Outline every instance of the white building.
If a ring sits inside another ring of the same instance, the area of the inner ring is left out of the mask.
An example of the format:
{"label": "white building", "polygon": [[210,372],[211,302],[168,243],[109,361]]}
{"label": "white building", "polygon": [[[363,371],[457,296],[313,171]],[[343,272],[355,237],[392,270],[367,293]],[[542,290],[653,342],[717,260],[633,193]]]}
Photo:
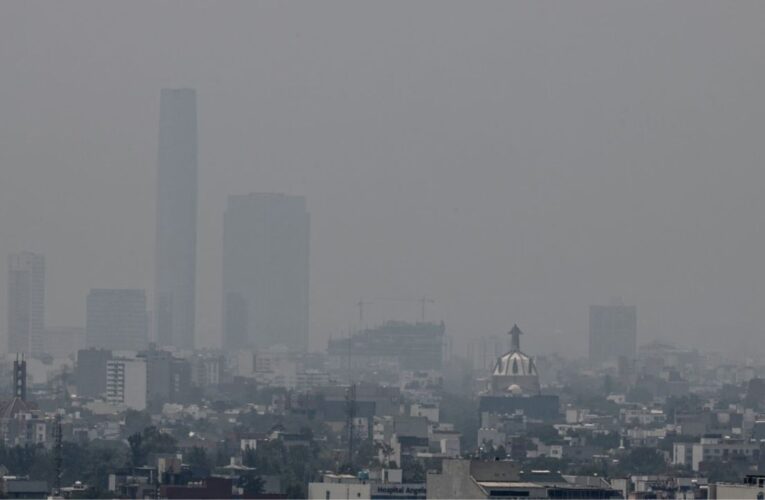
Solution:
{"label": "white building", "polygon": [[147,400],[147,374],[146,363],[144,359],[114,359],[107,361],[107,379],[106,400],[111,404],[122,405],[135,410],[145,410]]}
{"label": "white building", "polygon": [[410,408],[410,416],[418,416],[425,417],[432,423],[439,423],[439,406],[436,404],[425,404],[413,403]]}
{"label": "white building", "polygon": [[741,499],[762,500],[765,496],[765,476],[759,475],[747,475],[742,483],[717,483],[710,486],[710,490],[709,499]]}
{"label": "white building", "polygon": [[761,445],[757,442],[738,439],[732,439],[713,437],[703,437],[699,443],[674,443],[673,448],[673,465],[690,465],[693,471],[699,471],[701,462],[718,461],[726,461],[735,458],[743,458],[753,461],[759,459]]}
{"label": "white building", "polygon": [[371,499],[371,485],[367,482],[359,480],[356,476],[339,474],[324,474],[322,482],[311,482],[308,486],[308,498],[315,499],[335,500],[358,499]]}

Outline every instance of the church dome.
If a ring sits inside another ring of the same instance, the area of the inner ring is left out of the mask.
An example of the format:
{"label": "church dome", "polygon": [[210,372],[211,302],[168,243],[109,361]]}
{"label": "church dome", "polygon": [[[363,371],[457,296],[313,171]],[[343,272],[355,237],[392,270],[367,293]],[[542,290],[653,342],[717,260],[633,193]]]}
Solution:
{"label": "church dome", "polygon": [[538,394],[540,389],[538,371],[533,358],[522,352],[520,348],[520,337],[523,332],[515,325],[509,333],[511,337],[511,349],[497,360],[491,378],[490,389],[493,394],[516,396],[523,394]]}
{"label": "church dome", "polygon": [[529,375],[538,376],[537,368],[532,358],[519,351],[511,352],[504,355],[498,360],[494,370],[493,375],[498,376],[525,376]]}

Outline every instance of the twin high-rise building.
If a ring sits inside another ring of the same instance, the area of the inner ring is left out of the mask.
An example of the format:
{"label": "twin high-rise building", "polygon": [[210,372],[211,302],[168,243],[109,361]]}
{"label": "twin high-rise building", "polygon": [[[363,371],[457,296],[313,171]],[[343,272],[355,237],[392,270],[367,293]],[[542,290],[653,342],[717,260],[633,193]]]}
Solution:
{"label": "twin high-rise building", "polygon": [[158,166],[156,253],[155,260],[155,303],[157,341],[162,345],[186,349],[194,348],[195,324],[195,293],[197,214],[197,142],[196,97],[194,89],[162,89],[160,99]]}
{"label": "twin high-rise building", "polygon": [[590,326],[589,339],[589,358],[591,363],[595,365],[618,362],[621,357],[631,361],[635,358],[637,349],[636,344],[637,331],[636,312],[636,306],[614,305],[606,306],[590,306],[589,321]]}
{"label": "twin high-rise building", "polygon": [[224,219],[223,268],[223,313],[224,347],[230,350],[246,347],[260,349],[282,345],[293,351],[306,351],[308,347],[309,317],[309,257],[310,221],[304,197],[265,193],[229,197]]}
{"label": "twin high-rise building", "polygon": [[45,296],[45,261],[42,255],[29,252],[23,252],[10,255],[8,263],[8,308],[7,312],[8,332],[8,352],[35,355],[42,353],[43,348]]}
{"label": "twin high-rise building", "polygon": [[148,319],[146,297],[145,291],[136,289],[92,289],[87,298],[86,342],[88,347],[92,347],[113,350],[141,350],[146,348],[148,339]]}

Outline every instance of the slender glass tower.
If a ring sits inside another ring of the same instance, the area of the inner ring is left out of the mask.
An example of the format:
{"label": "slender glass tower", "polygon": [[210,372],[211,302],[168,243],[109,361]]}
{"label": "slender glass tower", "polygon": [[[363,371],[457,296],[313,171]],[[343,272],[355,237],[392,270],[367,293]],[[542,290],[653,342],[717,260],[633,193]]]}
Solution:
{"label": "slender glass tower", "polygon": [[157,225],[155,267],[155,324],[158,344],[184,349],[192,349],[194,345],[195,323],[195,290],[197,211],[197,134],[195,89],[162,89],[160,99],[157,204]]}

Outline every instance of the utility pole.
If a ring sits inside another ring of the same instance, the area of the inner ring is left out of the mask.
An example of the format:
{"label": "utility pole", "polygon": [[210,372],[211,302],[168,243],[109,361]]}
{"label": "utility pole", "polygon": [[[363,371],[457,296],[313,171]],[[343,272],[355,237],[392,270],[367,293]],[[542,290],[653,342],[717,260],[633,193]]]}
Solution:
{"label": "utility pole", "polygon": [[55,469],[54,484],[54,495],[61,498],[62,461],[63,463],[63,440],[62,431],[61,414],[57,413],[55,418],[54,427],[54,465]]}
{"label": "utility pole", "polygon": [[354,460],[355,430],[356,404],[356,385],[351,383],[346,393],[346,425],[348,436],[348,465],[352,474],[354,470]]}

